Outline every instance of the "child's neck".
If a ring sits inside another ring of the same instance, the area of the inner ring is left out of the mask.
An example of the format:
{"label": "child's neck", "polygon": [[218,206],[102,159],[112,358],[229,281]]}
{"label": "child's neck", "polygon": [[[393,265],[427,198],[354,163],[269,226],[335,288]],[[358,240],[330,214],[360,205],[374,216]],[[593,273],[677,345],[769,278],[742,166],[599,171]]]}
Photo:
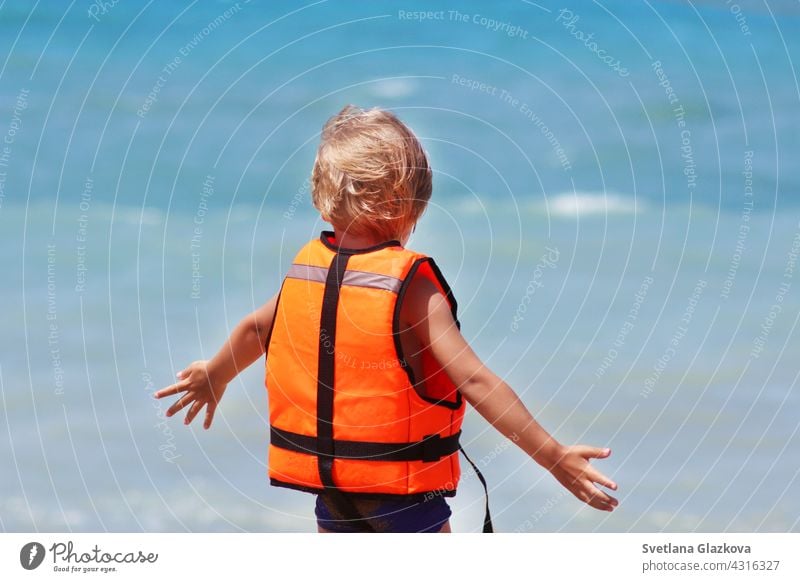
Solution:
{"label": "child's neck", "polygon": [[358,249],[371,247],[387,241],[377,239],[373,237],[369,237],[361,235],[355,235],[339,231],[334,228],[335,242],[337,246],[345,248]]}

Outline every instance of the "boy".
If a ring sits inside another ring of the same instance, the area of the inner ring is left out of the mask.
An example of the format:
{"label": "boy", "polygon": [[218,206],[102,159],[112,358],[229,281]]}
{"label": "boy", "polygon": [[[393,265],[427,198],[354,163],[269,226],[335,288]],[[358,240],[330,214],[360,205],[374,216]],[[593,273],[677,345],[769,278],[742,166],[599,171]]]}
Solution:
{"label": "boy", "polygon": [[612,511],[619,502],[595,486],[594,482],[616,491],[618,485],[591,466],[588,459],[608,457],[610,449],[561,445],[536,422],[511,388],[486,368],[461,335],[455,298],[433,259],[404,247],[431,196],[431,172],[424,150],[414,134],[390,112],[347,106],[325,124],[312,173],[312,199],[323,220],[334,226],[301,248],[275,297],[241,321],[213,360],[195,362],[177,374],[178,382],[155,393],[157,398],[186,392],[167,410],[167,417],[188,406],[186,425],[206,406],[204,428],[208,428],[229,381],[266,352],[266,378],[270,409],[269,475],[271,484],[315,493],[318,531],[385,531],[450,532],[450,510],[444,498],[454,495],[459,478],[458,441],[466,400],[501,433],[512,440],[578,498],[599,510]]}

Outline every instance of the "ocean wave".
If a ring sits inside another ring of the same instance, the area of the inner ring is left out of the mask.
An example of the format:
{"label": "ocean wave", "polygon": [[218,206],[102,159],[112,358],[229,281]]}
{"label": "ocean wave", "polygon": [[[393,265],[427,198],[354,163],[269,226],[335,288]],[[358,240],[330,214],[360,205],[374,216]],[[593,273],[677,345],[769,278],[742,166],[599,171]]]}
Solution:
{"label": "ocean wave", "polygon": [[391,78],[385,79],[369,86],[371,94],[375,97],[386,98],[400,98],[407,97],[416,93],[417,84],[413,79],[403,78]]}
{"label": "ocean wave", "polygon": [[598,214],[630,214],[644,211],[646,206],[641,199],[637,200],[633,197],[612,193],[585,191],[561,193],[547,198],[546,207],[551,215],[567,217],[573,217]]}
{"label": "ocean wave", "polygon": [[115,221],[131,225],[154,226],[158,226],[162,224],[164,219],[164,213],[161,209],[150,206],[144,208],[131,206],[120,206],[118,204],[114,210]]}

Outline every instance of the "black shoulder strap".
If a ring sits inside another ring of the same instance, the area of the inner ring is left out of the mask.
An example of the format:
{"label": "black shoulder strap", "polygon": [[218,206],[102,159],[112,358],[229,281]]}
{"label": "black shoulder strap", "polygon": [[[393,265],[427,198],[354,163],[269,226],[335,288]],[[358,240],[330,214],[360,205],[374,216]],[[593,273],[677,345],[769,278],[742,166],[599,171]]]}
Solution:
{"label": "black shoulder strap", "polygon": [[336,503],[338,509],[347,519],[363,525],[366,531],[372,531],[367,521],[362,518],[354,504],[335,484],[332,473],[334,447],[333,434],[335,345],[337,311],[340,291],[346,268],[350,255],[345,253],[337,253],[332,261],[326,278],[321,309],[318,354],[317,400],[317,449],[319,453],[317,460],[319,474],[322,485]]}

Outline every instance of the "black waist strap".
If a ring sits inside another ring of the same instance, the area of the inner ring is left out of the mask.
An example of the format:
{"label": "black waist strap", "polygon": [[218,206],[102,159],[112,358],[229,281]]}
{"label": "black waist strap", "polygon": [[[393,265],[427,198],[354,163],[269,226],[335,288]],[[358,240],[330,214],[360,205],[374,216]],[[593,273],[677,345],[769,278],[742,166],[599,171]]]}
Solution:
{"label": "black waist strap", "polygon": [[485,495],[485,513],[482,531],[486,533],[493,533],[493,525],[491,519],[488,500],[488,488],[484,477],[459,444],[460,432],[448,437],[432,435],[421,441],[410,443],[382,443],[362,441],[333,440],[333,453],[329,456],[317,450],[317,438],[288,431],[270,426],[271,445],[295,452],[319,456],[327,456],[346,459],[366,459],[378,461],[411,461],[415,460],[434,461],[460,450],[475,472],[484,489]]}
{"label": "black waist strap", "polygon": [[303,453],[322,457],[384,461],[415,461],[432,462],[458,451],[460,431],[451,436],[442,437],[437,434],[428,436],[421,441],[406,443],[385,443],[362,441],[332,440],[333,448],[332,453],[318,450],[317,438],[288,431],[271,426],[270,431],[272,445],[295,452]]}

